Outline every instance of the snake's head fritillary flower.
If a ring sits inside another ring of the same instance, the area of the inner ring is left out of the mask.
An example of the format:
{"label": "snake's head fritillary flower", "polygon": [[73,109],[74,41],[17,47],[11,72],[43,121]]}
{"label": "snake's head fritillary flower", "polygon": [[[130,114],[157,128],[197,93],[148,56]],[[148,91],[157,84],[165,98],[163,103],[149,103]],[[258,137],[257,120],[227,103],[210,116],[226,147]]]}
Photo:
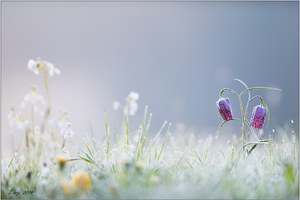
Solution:
{"label": "snake's head fritillary flower", "polygon": [[217,106],[220,114],[225,121],[231,120],[232,118],[232,111],[231,104],[228,98],[220,98],[216,103]]}
{"label": "snake's head fritillary flower", "polygon": [[263,125],[267,112],[267,109],[262,105],[257,105],[257,106],[253,108],[252,116],[250,121],[250,125],[258,129],[261,129]]}

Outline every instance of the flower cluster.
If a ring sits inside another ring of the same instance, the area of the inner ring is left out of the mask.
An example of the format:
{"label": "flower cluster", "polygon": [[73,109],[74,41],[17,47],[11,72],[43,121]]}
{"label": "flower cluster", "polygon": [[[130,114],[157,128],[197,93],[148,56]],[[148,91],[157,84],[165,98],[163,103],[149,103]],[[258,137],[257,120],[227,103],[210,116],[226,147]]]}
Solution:
{"label": "flower cluster", "polygon": [[39,58],[36,60],[29,59],[28,64],[28,69],[37,75],[42,75],[46,97],[45,99],[44,96],[36,86],[32,86],[27,94],[23,98],[20,106],[23,112],[19,112],[16,108],[12,107],[8,117],[10,126],[15,127],[25,132],[25,146],[28,158],[43,159],[41,154],[43,148],[47,153],[47,156],[54,156],[61,146],[64,149],[66,141],[70,139],[74,134],[71,128],[71,124],[67,122],[66,112],[63,112],[62,115],[56,118],[52,114],[52,106],[50,105],[50,101],[48,87],[48,79],[56,74],[58,76],[61,72],[51,63]]}
{"label": "flower cluster", "polygon": [[[254,144],[251,149],[246,151],[249,155],[253,149],[259,144],[265,144],[265,140],[259,139],[255,134],[252,128],[262,129],[267,115],[268,117],[268,122],[270,116],[267,105],[261,96],[255,96],[251,98],[250,90],[274,90],[281,91],[277,88],[267,87],[249,87],[242,81],[238,79],[234,79],[243,85],[246,88],[238,94],[236,91],[230,88],[225,88],[220,91],[219,95],[219,99],[216,103],[220,115],[224,120],[219,127],[219,131],[227,121],[234,120],[239,120],[242,124],[241,129],[243,145],[243,151],[247,145]],[[241,119],[233,118],[232,107],[229,98],[223,98],[222,96],[224,91],[228,91],[234,94],[237,98],[239,102],[241,115]],[[247,113],[250,102],[255,99],[260,99],[260,104],[254,107],[252,113],[250,123],[247,119]],[[251,131],[253,132],[255,136],[258,140],[258,142],[253,142],[245,144]],[[248,100],[245,107],[242,100],[242,94],[248,94]],[[245,130],[245,126],[249,126],[249,131],[247,135]]]}
{"label": "flower cluster", "polygon": [[24,129],[29,123],[27,119],[19,112],[16,111],[14,107],[12,107],[10,112],[8,116],[9,123],[11,127],[14,127],[15,126],[20,129]]}
{"label": "flower cluster", "polygon": [[34,72],[34,74],[39,75],[41,73],[43,73],[49,75],[51,77],[55,75],[53,74],[57,74],[57,75],[61,74],[61,71],[55,67],[54,66],[52,63],[41,59],[42,58],[37,58],[37,60],[30,59],[28,62],[28,69]]}
{"label": "flower cluster", "polygon": [[[139,98],[139,94],[137,92],[133,92],[133,91],[129,93],[125,100],[126,100],[126,103],[125,103],[123,112],[125,116],[131,115],[129,116],[134,116],[138,109],[138,104],[137,102]],[[114,110],[117,110],[122,106],[120,102],[114,100],[113,105]]]}
{"label": "flower cluster", "polygon": [[42,94],[41,96],[41,94],[36,86],[32,86],[29,92],[24,96],[23,101],[21,104],[21,108],[22,106],[23,108],[27,105],[33,106],[35,109],[38,105],[39,106],[45,105],[45,100],[43,96]]}
{"label": "flower cluster", "polygon": [[[253,108],[252,116],[250,121],[250,125],[255,128],[260,129],[262,128],[267,114],[267,109],[262,105],[258,105]],[[232,120],[233,118],[231,104],[228,98],[221,98],[216,102],[218,109],[218,110],[221,116],[225,121]]]}

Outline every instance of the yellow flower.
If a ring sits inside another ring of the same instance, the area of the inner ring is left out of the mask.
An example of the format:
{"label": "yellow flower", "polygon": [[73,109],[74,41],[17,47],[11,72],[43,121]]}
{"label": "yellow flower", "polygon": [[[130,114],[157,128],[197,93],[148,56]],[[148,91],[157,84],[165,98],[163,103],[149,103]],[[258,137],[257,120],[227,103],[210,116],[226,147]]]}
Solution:
{"label": "yellow flower", "polygon": [[83,171],[79,171],[75,173],[72,177],[72,185],[74,188],[79,190],[80,191],[85,191],[91,188],[91,180],[89,174]]}
{"label": "yellow flower", "polygon": [[61,170],[64,168],[66,162],[71,161],[64,155],[57,155],[56,158],[57,163],[58,163]]}
{"label": "yellow flower", "polygon": [[72,193],[72,189],[70,183],[66,181],[61,181],[61,186],[63,190],[64,195],[67,196],[71,195]]}

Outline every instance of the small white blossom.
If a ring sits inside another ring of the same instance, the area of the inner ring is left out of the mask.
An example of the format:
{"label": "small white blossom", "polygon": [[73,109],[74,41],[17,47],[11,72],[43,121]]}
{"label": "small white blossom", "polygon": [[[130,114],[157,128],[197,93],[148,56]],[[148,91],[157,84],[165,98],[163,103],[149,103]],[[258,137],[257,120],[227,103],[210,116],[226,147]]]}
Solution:
{"label": "small white blossom", "polygon": [[47,63],[49,76],[51,76],[51,77],[55,74],[60,75],[61,73],[59,69],[55,68],[53,64],[48,62]]}
{"label": "small white blossom", "polygon": [[128,162],[132,161],[132,160],[134,157],[135,146],[133,145],[128,145],[128,151],[122,152],[121,160],[122,159],[124,161]]}
{"label": "small white blossom", "polygon": [[42,178],[47,177],[49,176],[49,172],[50,172],[48,165],[46,162],[43,162],[41,169],[41,174],[40,174]]}
{"label": "small white blossom", "polygon": [[38,89],[34,86],[32,86],[30,92],[25,95],[23,100],[25,100],[21,103],[21,107],[23,107],[27,104],[29,104],[35,106],[40,105],[44,105],[45,103],[44,97],[39,93]]}
{"label": "small white blossom", "polygon": [[120,102],[116,101],[114,101],[113,104],[113,109],[117,111],[120,107],[121,106]]}
{"label": "small white blossom", "polygon": [[135,92],[130,92],[128,96],[126,98],[126,104],[124,109],[124,113],[125,115],[129,115],[133,116],[137,112],[138,108],[137,100],[139,99],[139,94]]}
{"label": "small white blossom", "polygon": [[74,133],[71,129],[71,123],[67,122],[65,122],[64,125],[61,125],[61,131],[60,131],[62,135],[63,135],[66,140],[71,139],[69,138],[73,137]]}
{"label": "small white blossom", "polygon": [[127,98],[127,101],[131,99],[131,100],[136,101],[139,99],[139,94],[135,92],[131,91],[133,92],[130,92]]}
{"label": "small white blossom", "polygon": [[9,123],[11,127],[14,127],[15,126],[20,129],[24,129],[29,123],[21,113],[16,111],[14,108],[11,108],[11,111],[8,116]]}
{"label": "small white blossom", "polygon": [[46,73],[51,77],[55,74],[60,75],[58,74],[62,74],[61,73],[59,69],[55,68],[53,64],[47,61],[40,59],[42,58],[37,58],[37,60],[32,60],[31,58],[28,62],[28,68],[29,70],[34,72],[34,74],[38,75],[42,72]]}
{"label": "small white blossom", "polygon": [[134,154],[130,152],[123,152],[122,155],[122,161],[129,162],[131,162],[134,156]]}
{"label": "small white blossom", "polygon": [[39,68],[37,64],[38,60],[36,61],[35,61],[31,59],[28,61],[28,68],[29,70],[34,72],[34,74],[39,75]]}
{"label": "small white blossom", "polygon": [[110,159],[106,160],[108,159],[104,159],[102,162],[103,165],[106,166],[110,167],[114,165],[115,163],[115,162],[111,157]]}
{"label": "small white blossom", "polygon": [[128,151],[133,153],[135,151],[136,147],[135,145],[128,145],[128,149],[130,149]]}

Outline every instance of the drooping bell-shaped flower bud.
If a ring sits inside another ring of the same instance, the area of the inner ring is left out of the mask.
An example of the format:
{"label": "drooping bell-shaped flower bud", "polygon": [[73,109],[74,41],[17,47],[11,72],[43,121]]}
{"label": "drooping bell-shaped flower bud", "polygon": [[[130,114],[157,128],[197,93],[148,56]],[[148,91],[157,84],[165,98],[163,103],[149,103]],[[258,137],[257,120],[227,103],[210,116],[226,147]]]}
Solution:
{"label": "drooping bell-shaped flower bud", "polygon": [[267,112],[267,109],[262,105],[257,105],[257,106],[253,108],[252,116],[250,121],[250,125],[258,129],[261,129],[263,125]]}
{"label": "drooping bell-shaped flower bud", "polygon": [[220,98],[216,103],[217,106],[220,114],[225,121],[231,120],[232,118],[232,111],[231,104],[228,98]]}

